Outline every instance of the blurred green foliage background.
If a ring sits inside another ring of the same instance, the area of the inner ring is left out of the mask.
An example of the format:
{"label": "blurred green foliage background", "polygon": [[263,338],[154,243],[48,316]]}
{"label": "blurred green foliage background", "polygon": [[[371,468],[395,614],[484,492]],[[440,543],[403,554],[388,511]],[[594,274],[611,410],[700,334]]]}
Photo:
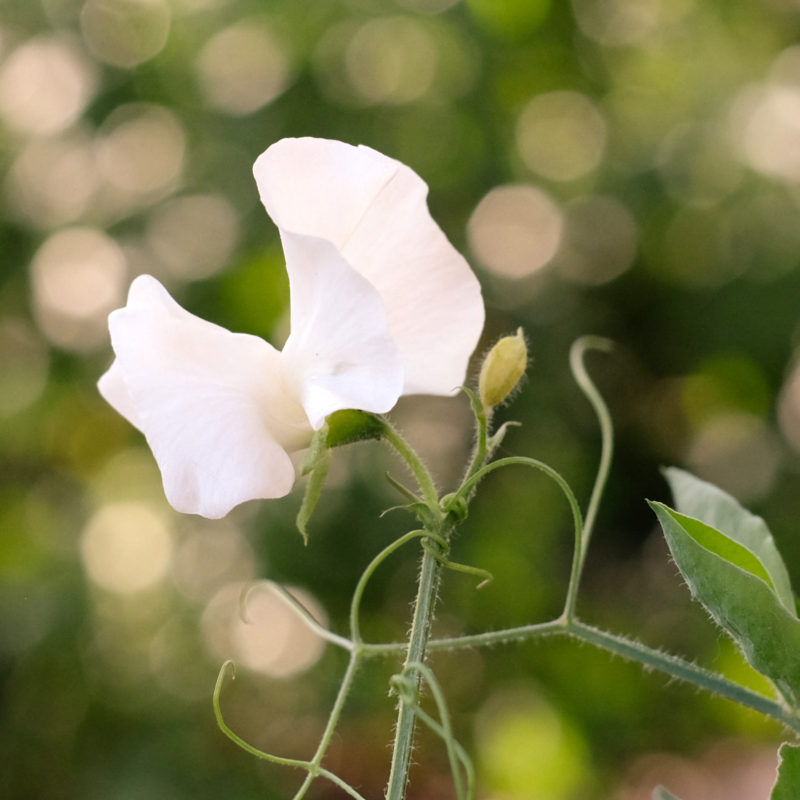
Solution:
{"label": "blurred green foliage background", "polygon": [[[587,498],[599,449],[596,425],[566,370],[571,340],[588,332],[613,337],[620,347],[590,364],[611,405],[618,433],[616,462],[590,561],[580,610],[587,620],[673,650],[749,682],[757,680],[687,597],[643,499],[668,499],[657,466],[677,463],[723,486],[767,518],[800,586],[800,370],[795,368],[800,344],[800,4],[792,0],[0,0],[0,794],[7,800],[289,798],[299,775],[259,764],[232,746],[215,727],[209,698],[220,663],[231,656],[242,668],[223,698],[230,725],[259,747],[309,757],[336,689],[343,658],[309,637],[269,594],[255,590],[247,626],[236,610],[242,583],[267,576],[294,586],[334,629],[344,632],[349,595],[363,567],[407,522],[399,515],[377,518],[397,497],[377,475],[400,467],[377,447],[364,444],[338,453],[306,549],[292,526],[300,497],[247,505],[215,524],[171,512],[143,438],[101,401],[94,384],[111,359],[105,320],[137,273],[154,273],[194,314],[280,343],[286,332],[287,290],[277,233],[260,207],[250,169],[256,155],[281,136],[314,135],[367,144],[412,166],[429,183],[432,214],[479,272],[489,310],[484,345],[523,325],[534,361],[523,390],[501,417],[520,419],[504,450],[548,460]],[[685,800],[766,800],[780,731],[757,716],[579,646],[547,641],[435,657],[460,738],[476,756],[481,797],[496,800],[640,800],[660,781]],[[455,546],[454,558],[491,569],[497,580],[480,592],[464,577],[447,576],[437,627],[448,635],[541,620],[560,610],[571,550],[569,515],[555,489],[522,471],[487,479]],[[383,796],[393,719],[387,684],[395,663],[362,674],[329,763],[370,797]],[[428,457],[444,487],[458,475],[472,442],[465,399],[410,398],[392,416]],[[416,566],[410,550],[386,565],[367,596],[365,629],[373,639],[405,636]],[[443,746],[423,734],[409,797],[452,798]],[[341,791],[319,782],[313,798],[341,797]]]}

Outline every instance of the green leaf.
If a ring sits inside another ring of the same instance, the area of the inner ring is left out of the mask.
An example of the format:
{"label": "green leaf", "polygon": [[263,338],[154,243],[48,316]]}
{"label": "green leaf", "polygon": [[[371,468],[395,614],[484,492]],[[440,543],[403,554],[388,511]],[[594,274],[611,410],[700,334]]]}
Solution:
{"label": "green leaf", "polygon": [[771,680],[794,708],[800,699],[800,620],[786,608],[771,585],[770,576],[751,550],[700,521],[679,513],[660,503],[650,502],[651,506],[659,519],[673,557],[693,595],[705,606],[719,626],[733,637],[752,666]]}
{"label": "green leaf", "polygon": [[308,475],[317,467],[321,460],[325,458],[328,447],[327,441],[329,434],[329,427],[327,421],[320,430],[316,431],[312,437],[309,447],[303,459],[300,469],[301,476]]}
{"label": "green leaf", "polygon": [[673,493],[677,511],[700,520],[746,548],[756,557],[768,575],[766,582],[771,586],[782,603],[792,615],[796,617],[796,607],[787,569],[764,520],[743,508],[735,498],[715,486],[699,479],[689,473],[676,468],[668,468],[663,471]]}
{"label": "green leaf", "polygon": [[653,800],[679,800],[676,796],[672,794],[661,785],[654,790],[653,795]]}
{"label": "green leaf", "polygon": [[321,495],[331,459],[330,450],[327,445],[328,427],[327,422],[313,437],[309,448],[301,467],[301,475],[310,474],[301,505],[296,520],[296,525],[303,538],[305,544],[308,543],[307,525],[315,509]]}
{"label": "green leaf", "polygon": [[306,487],[302,503],[296,519],[296,525],[306,544],[308,540],[307,526],[319,500],[330,463],[330,448],[371,439],[380,439],[385,430],[385,424],[382,418],[377,415],[357,410],[340,410],[328,416],[322,428],[315,432],[300,469],[301,475],[310,475]]}
{"label": "green leaf", "polygon": [[770,800],[797,800],[800,796],[800,747],[793,746],[785,742],[780,748],[777,781],[773,789]]}
{"label": "green leaf", "polygon": [[684,528],[695,540],[699,544],[730,563],[735,565],[763,581],[774,591],[774,586],[764,566],[754,554],[744,546],[707,524],[690,516],[673,512],[676,518],[679,519]]}

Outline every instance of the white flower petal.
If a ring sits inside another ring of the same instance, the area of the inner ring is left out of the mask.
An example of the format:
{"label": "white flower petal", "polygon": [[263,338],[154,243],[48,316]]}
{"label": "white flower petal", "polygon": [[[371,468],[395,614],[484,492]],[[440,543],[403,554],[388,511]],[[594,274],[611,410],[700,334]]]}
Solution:
{"label": "white flower petal", "polygon": [[284,389],[280,354],[266,342],[254,336],[233,333],[182,310],[155,278],[141,275],[131,286],[127,306],[112,313],[108,321],[117,361],[101,380],[101,390],[112,405],[143,431],[160,468],[168,501],[178,510],[217,519],[248,499],[281,497],[289,492],[294,480],[294,468],[286,450],[306,445],[310,436],[310,427],[302,409]]}
{"label": "white flower petal", "polygon": [[403,387],[403,367],[389,329],[383,302],[374,287],[348,264],[332,244],[326,240],[282,231],[282,238],[290,282],[292,332],[283,350],[284,371],[295,392],[301,396],[304,408],[313,427],[318,430],[328,414],[340,409],[357,409],[379,413],[387,412],[395,405]]}
{"label": "white flower petal", "polygon": [[384,302],[391,332],[398,347],[405,371],[403,393],[453,394],[464,381],[468,360],[478,341],[483,324],[484,312],[479,283],[461,255],[454,249],[429,214],[426,201],[427,185],[410,168],[369,148],[320,139],[284,139],[271,146],[255,163],[254,173],[264,207],[281,231],[328,239],[341,252],[346,261],[375,287]]}
{"label": "white flower petal", "polygon": [[101,396],[120,414],[137,429],[141,430],[141,425],[135,404],[128,391],[119,365],[116,359],[98,381],[98,386]]}

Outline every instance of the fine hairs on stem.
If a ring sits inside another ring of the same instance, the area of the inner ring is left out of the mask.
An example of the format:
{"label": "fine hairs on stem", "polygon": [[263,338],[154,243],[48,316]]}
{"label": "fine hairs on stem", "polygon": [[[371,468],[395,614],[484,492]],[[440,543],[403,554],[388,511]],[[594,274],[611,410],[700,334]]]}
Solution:
{"label": "fine hairs on stem", "polygon": [[[601,437],[598,468],[585,513],[566,479],[547,463],[525,456],[509,456],[491,460],[509,424],[502,425],[493,436],[489,428],[490,414],[477,394],[465,389],[475,417],[476,445],[458,488],[441,497],[430,472],[414,450],[386,419],[371,416],[370,425],[404,462],[417,484],[413,490],[391,478],[391,482],[408,503],[401,507],[416,517],[418,525],[385,547],[370,560],[354,588],[350,605],[348,636],[335,633],[322,626],[292,594],[275,583],[269,585],[311,632],[347,653],[347,662],[338,691],[313,758],[306,761],[267,754],[246,742],[226,725],[221,708],[221,695],[226,679],[235,677],[232,663],[222,665],[213,696],[214,711],[220,728],[234,743],[257,758],[306,772],[294,800],[301,800],[318,777],[332,782],[356,800],[366,800],[358,790],[322,765],[357,673],[373,659],[403,656],[403,664],[390,683],[398,712],[385,800],[405,800],[416,723],[422,724],[440,738],[445,748],[457,800],[473,800],[476,793],[476,774],[465,748],[456,740],[444,690],[425,659],[430,652],[516,643],[556,636],[577,639],[763,713],[800,734],[798,711],[683,659],[585,623],[576,615],[576,604],[591,537],[610,470],[613,450],[613,428],[609,410],[586,369],[585,358],[589,351],[609,352],[612,343],[598,337],[584,337],[573,344],[569,361],[574,379],[595,412]],[[563,610],[557,618],[510,628],[443,638],[430,637],[439,585],[447,569],[482,578],[482,585],[492,577],[480,568],[449,561],[450,540],[455,529],[467,516],[468,506],[483,479],[507,467],[528,467],[556,484],[565,499],[573,528],[574,550]],[[387,559],[416,542],[419,547],[420,566],[409,637],[405,642],[365,642],[361,626],[362,602],[367,586]]]}

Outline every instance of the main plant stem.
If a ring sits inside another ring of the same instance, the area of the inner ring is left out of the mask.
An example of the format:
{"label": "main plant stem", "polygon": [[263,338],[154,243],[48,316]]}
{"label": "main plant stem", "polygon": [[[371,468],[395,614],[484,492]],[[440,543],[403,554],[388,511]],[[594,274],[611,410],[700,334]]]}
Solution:
{"label": "main plant stem", "polygon": [[390,772],[385,800],[404,800],[406,791],[413,744],[417,700],[420,684],[420,675],[413,671],[413,665],[424,663],[436,603],[440,571],[440,563],[434,548],[438,547],[437,541],[446,540],[449,530],[432,475],[404,438],[385,420],[383,435],[409,467],[417,482],[422,495],[421,500],[427,508],[423,524],[426,532],[431,534],[431,538],[423,541],[423,555],[419,573],[417,593],[402,678],[414,681],[409,692],[406,687],[398,686],[398,713]]}
{"label": "main plant stem", "polygon": [[[424,663],[437,595],[440,567],[438,560],[429,548],[424,548],[419,577],[418,588],[404,669],[404,673],[412,664]],[[386,800],[404,800],[405,796],[412,751],[415,722],[415,701],[413,697],[408,697],[406,692],[399,690],[398,715],[396,727],[393,754],[386,796]],[[419,675],[414,675],[414,695],[419,690]]]}

